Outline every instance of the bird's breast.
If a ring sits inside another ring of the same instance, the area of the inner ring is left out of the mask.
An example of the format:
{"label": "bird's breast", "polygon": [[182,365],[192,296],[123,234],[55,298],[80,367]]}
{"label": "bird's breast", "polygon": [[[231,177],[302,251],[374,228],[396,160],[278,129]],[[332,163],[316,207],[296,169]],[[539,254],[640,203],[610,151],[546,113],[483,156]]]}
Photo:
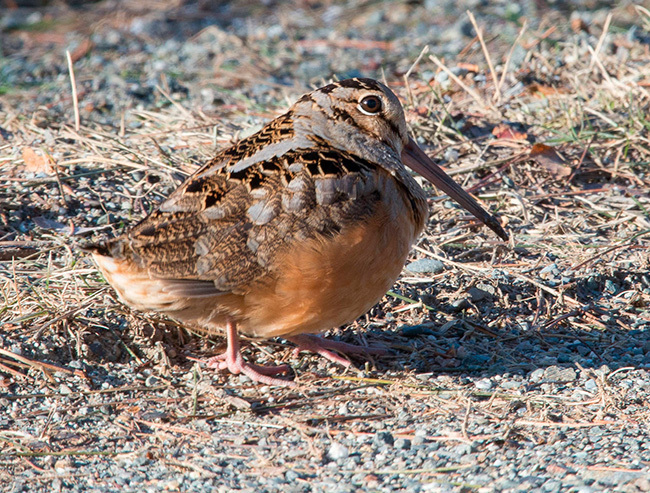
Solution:
{"label": "bird's breast", "polygon": [[274,282],[252,290],[244,298],[243,320],[239,323],[240,330],[247,335],[261,337],[288,336],[303,333],[318,333],[354,320],[378,302],[399,276],[413,242],[421,231],[424,223],[420,212],[414,215],[412,202],[394,182],[381,191],[382,197],[373,215],[358,223],[342,229],[337,235],[306,240],[279,254],[274,262],[276,277]]}

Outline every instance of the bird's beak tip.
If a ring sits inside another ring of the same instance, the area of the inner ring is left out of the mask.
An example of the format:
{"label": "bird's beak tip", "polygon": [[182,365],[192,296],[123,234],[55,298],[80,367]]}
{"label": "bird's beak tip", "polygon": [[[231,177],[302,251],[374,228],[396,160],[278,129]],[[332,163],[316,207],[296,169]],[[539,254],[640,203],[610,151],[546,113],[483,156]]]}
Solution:
{"label": "bird's beak tip", "polygon": [[486,211],[459,185],[443,170],[430,159],[411,137],[404,147],[401,155],[403,163],[418,173],[447,194],[491,229],[502,239],[507,241],[509,237],[497,219]]}

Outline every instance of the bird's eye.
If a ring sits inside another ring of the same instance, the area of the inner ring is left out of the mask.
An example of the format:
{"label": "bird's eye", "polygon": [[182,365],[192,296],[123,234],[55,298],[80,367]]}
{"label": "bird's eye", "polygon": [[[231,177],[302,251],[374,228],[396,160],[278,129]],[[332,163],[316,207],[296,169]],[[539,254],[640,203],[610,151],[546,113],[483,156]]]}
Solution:
{"label": "bird's eye", "polygon": [[366,96],[359,102],[358,107],[361,112],[368,115],[374,115],[380,112],[382,108],[382,102],[380,98],[376,96]]}

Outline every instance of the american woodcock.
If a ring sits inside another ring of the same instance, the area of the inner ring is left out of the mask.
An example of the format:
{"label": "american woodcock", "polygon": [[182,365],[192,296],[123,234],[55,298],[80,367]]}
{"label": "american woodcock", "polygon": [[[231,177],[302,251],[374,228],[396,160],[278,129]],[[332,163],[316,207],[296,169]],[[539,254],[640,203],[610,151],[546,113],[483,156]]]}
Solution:
{"label": "american woodcock", "polygon": [[354,320],[378,302],[398,277],[412,244],[424,228],[428,213],[425,193],[410,174],[405,164],[425,177],[502,237],[508,239],[500,224],[441,169],[408,136],[402,105],[390,89],[373,79],[358,78],[332,83],[303,96],[287,111],[256,133],[218,154],[183,183],[156,210],[117,239],[89,247],[100,270],[124,303],[136,309],[160,311],[209,335],[226,329],[227,351],[208,360],[209,366],[245,374],[255,381],[288,385],[293,383],[273,376],[290,370],[288,366],[258,366],[241,359],[239,333],[254,338],[280,337],[346,366],[350,362],[336,353],[365,352],[367,348],[328,340],[314,335]]}

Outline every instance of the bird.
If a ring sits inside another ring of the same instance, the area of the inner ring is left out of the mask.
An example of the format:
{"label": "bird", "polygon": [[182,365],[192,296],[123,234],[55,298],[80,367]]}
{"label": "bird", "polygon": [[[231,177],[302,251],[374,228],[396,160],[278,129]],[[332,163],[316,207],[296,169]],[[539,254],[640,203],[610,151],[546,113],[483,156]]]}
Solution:
{"label": "bird", "polygon": [[409,135],[402,106],[396,95],[383,83],[366,77],[336,81],[301,96],[287,112],[269,122],[258,132],[221,151],[189,177],[141,221],[116,238],[88,245],[84,250],[89,251],[106,281],[112,286],[121,301],[132,308],[163,313],[208,337],[226,333],[227,349],[206,361],[209,367],[246,375],[253,381],[270,385],[296,386],[295,382],[282,376],[290,371],[289,365],[263,366],[247,362],[242,356],[240,336],[255,339],[281,338],[297,345],[296,351],[308,350],[346,366],[352,363],[341,354],[372,352],[372,348],[330,340],[318,334],[358,319],[380,300],[399,276],[412,245],[423,230],[428,217],[427,196],[407,167],[423,176],[505,240],[509,237],[495,216],[491,215],[427,156]]}

